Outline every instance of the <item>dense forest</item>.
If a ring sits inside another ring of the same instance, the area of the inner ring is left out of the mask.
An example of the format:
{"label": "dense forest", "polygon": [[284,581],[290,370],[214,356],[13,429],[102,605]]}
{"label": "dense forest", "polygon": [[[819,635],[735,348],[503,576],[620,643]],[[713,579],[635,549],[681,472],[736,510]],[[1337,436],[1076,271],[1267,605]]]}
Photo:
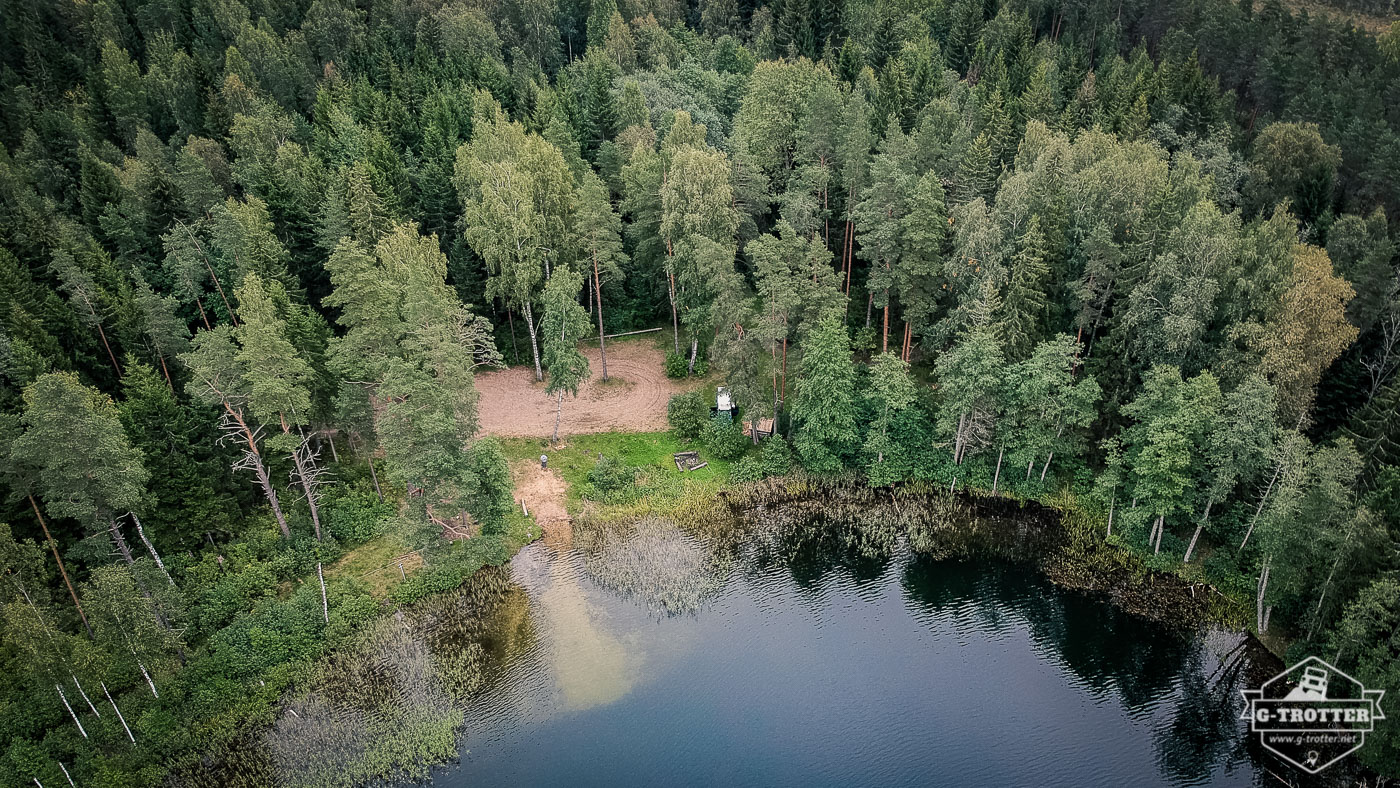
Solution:
{"label": "dense forest", "polygon": [[[759,449],[716,422],[699,394],[671,403],[675,431],[733,458],[739,480],[801,468],[887,485],[912,480],[1030,498],[1063,495],[1104,516],[1106,539],[1251,604],[1255,632],[1336,662],[1369,686],[1400,690],[1400,294],[1395,217],[1400,217],[1400,23],[1379,35],[1278,4],[1208,0],[777,0],[420,0],[4,0],[0,45],[0,515],[0,665],[0,785],[171,785],[260,724],[313,661],[380,614],[380,603],[351,579],[325,580],[325,566],[393,521],[412,529],[429,563],[394,593],[406,604],[509,554],[510,477],[500,445],[478,435],[474,370],[528,364],[563,406],[591,371],[578,346],[603,334],[664,325],[670,375],[717,374],[748,417],[777,417],[780,435]],[[1380,772],[1400,776],[1400,735],[1380,728],[1358,757]],[[1349,0],[1340,9],[1393,14],[1393,3]],[[449,543],[444,528],[478,535]]]}

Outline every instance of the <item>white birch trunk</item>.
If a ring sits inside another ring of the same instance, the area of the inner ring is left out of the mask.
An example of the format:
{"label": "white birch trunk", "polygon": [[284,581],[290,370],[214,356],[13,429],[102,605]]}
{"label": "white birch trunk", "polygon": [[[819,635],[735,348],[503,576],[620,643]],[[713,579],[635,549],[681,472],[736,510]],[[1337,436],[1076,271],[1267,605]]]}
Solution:
{"label": "white birch trunk", "polygon": [[539,382],[543,381],[543,374],[540,357],[537,333],[537,328],[533,320],[533,312],[530,304],[527,300],[522,307],[527,324],[527,328],[530,338],[533,361],[536,381]]}
{"label": "white birch trunk", "polygon": [[144,531],[136,514],[133,512],[130,514],[140,538],[157,565],[165,576],[171,587],[177,587],[158,553],[151,542],[144,533]]}
{"label": "white birch trunk", "polygon": [[55,687],[59,694],[65,707],[69,713],[84,738],[88,738],[86,732],[76,714],[69,703],[60,685],[55,684]]}
{"label": "white birch trunk", "polygon": [[103,682],[102,686],[105,694],[122,725],[131,742],[134,744],[135,742],[134,736],[113,698]]}

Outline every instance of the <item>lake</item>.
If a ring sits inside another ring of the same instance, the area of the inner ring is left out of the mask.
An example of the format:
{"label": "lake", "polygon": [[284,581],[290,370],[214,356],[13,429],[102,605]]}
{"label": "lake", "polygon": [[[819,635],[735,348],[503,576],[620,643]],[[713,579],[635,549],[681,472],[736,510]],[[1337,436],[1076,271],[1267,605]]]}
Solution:
{"label": "lake", "polygon": [[1237,633],[1173,631],[1117,610],[1107,602],[1056,588],[1032,568],[999,560],[938,560],[910,555],[905,544],[874,558],[830,545],[783,551],[755,538],[721,548],[676,530],[655,538],[642,531],[530,545],[513,560],[509,583],[516,603],[501,606],[484,625],[485,676],[465,701],[460,762],[434,769],[435,784],[449,786],[789,785],[793,786],[1262,785],[1239,715],[1238,672],[1220,668],[1242,639]]}

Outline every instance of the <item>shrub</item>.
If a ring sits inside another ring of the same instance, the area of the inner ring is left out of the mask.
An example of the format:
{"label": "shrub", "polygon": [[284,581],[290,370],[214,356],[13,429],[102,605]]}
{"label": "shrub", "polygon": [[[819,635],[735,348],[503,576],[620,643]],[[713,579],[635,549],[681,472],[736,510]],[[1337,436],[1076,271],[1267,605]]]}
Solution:
{"label": "shrub", "polygon": [[635,490],[635,484],[637,469],[626,465],[620,461],[609,457],[601,455],[587,474],[587,482],[583,491],[584,497],[607,502],[618,502],[628,499]]}
{"label": "shrub", "polygon": [[775,435],[764,443],[761,453],[762,474],[769,477],[786,475],[790,471],[792,462],[791,451],[782,437]]}
{"label": "shrub", "polygon": [[717,458],[723,460],[732,460],[742,456],[750,444],[749,440],[742,432],[737,423],[716,417],[706,423],[701,436],[706,449]]}
{"label": "shrub", "polygon": [[360,544],[384,532],[386,522],[395,515],[395,508],[392,503],[380,501],[367,480],[360,479],[348,484],[338,485],[330,489],[321,508],[326,521],[327,531],[337,540],[348,545]]}
{"label": "shrub", "polygon": [[667,378],[678,379],[686,377],[687,373],[687,366],[688,362],[686,357],[674,352],[668,352],[665,359],[664,368]]}
{"label": "shrub", "polygon": [[762,480],[765,475],[764,463],[760,457],[755,455],[749,455],[742,458],[731,467],[731,479],[736,482],[752,482]]}
{"label": "shrub", "polygon": [[684,378],[691,374],[698,376],[704,376],[708,370],[708,364],[703,349],[698,352],[692,372],[688,354],[678,354],[674,352],[668,352],[665,359],[665,373],[669,378],[678,379]]}
{"label": "shrub", "polygon": [[469,508],[473,516],[482,524],[482,534],[500,534],[505,532],[505,518],[514,507],[509,466],[498,441],[494,438],[484,438],[474,442],[468,449],[469,463],[478,485],[478,493],[470,498]]}
{"label": "shrub", "polygon": [[876,332],[873,326],[863,326],[855,331],[852,341],[852,349],[856,351],[873,351],[876,346]]}
{"label": "shrub", "polygon": [[707,398],[699,391],[692,391],[672,396],[669,402],[667,414],[669,426],[678,439],[689,441],[697,439],[710,418],[710,410]]}

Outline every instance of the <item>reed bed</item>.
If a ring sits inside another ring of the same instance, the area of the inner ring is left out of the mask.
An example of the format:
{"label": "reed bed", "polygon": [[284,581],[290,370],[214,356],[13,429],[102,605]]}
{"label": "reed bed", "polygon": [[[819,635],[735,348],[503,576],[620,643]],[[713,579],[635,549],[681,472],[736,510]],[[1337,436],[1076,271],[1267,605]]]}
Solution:
{"label": "reed bed", "polygon": [[728,552],[716,549],[715,541],[685,531],[673,521],[647,515],[631,523],[595,523],[575,530],[575,546],[582,551],[585,571],[599,584],[637,599],[657,612],[673,615],[695,612],[721,588],[732,564]]}

